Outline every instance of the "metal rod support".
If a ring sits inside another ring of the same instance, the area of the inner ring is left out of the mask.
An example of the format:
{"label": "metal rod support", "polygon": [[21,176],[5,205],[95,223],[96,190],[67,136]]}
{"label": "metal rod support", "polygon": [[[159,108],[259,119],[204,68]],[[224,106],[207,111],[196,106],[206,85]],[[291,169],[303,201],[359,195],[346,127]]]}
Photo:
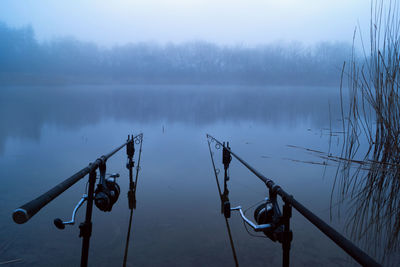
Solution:
{"label": "metal rod support", "polygon": [[[133,162],[132,160],[134,152],[134,148],[133,151],[133,155],[128,153],[129,171],[130,187],[128,193],[128,203],[130,211],[130,216],[128,229],[123,262],[123,267],[127,266],[127,261],[129,245],[131,233],[132,221],[133,211],[136,207],[136,192],[140,167],[143,139],[143,134],[139,134],[140,145],[138,159],[136,169],[136,173],[135,182],[133,182],[133,169],[132,171],[133,166]],[[134,142],[133,138],[131,141]],[[134,145],[131,146],[134,147]],[[129,141],[129,136],[128,139]]]}
{"label": "metal rod support", "polygon": [[[18,224],[22,224],[26,222],[31,218],[41,209],[77,182],[88,174],[93,170],[96,170],[101,163],[106,161],[128,143],[126,142],[121,145],[113,150],[109,153],[99,158],[94,162],[90,164],[73,175],[52,188],[48,191],[41,195],[35,199],[25,204],[14,210],[12,215],[14,222]],[[135,136],[134,139],[135,139],[141,135],[140,133],[139,135]]]}
{"label": "metal rod support", "polygon": [[292,209],[291,205],[287,202],[286,201],[283,207],[283,215],[282,217],[284,221],[283,222],[284,228],[282,244],[283,253],[283,257],[282,266],[285,267],[289,267],[290,257],[290,250],[292,238],[292,233],[290,229],[290,221],[292,210]]}
{"label": "metal rod support", "polygon": [[[363,251],[342,235],[309,210],[281,188],[279,186],[275,185],[274,181],[268,178],[263,175],[232,151],[230,148],[226,147],[232,156],[233,156],[261,180],[262,180],[271,191],[276,193],[281,196],[284,201],[290,203],[293,207],[313,224],[322,232],[327,236],[346,252],[350,256],[363,266],[382,266]],[[208,134],[206,136],[224,148],[224,144],[219,141],[212,136]]]}
{"label": "metal rod support", "polygon": [[81,265],[82,267],[86,267],[88,264],[88,260],[89,246],[92,229],[92,224],[91,220],[93,207],[94,194],[94,190],[96,181],[96,170],[92,170],[89,175],[88,196],[87,201],[85,221],[79,226],[80,230],[80,237],[83,237],[82,246],[81,261]]}
{"label": "metal rod support", "polygon": [[[229,238],[235,264],[236,267],[240,266],[239,265],[239,264],[233,239],[230,227],[228,220],[228,218],[224,216],[225,221]],[[220,186],[219,184],[218,173],[215,166],[214,158],[213,154],[211,150],[210,142],[208,140],[208,144],[211,160],[215,176],[215,178],[219,195],[221,202],[221,207],[223,203],[223,199]],[[221,214],[222,212],[222,207],[221,209]]]}
{"label": "metal rod support", "polygon": [[141,134],[138,136],[140,139],[140,143],[138,159],[136,169],[135,184],[134,182],[135,188],[135,194],[136,192],[137,186],[139,173],[140,169],[140,165],[142,149],[143,139],[143,134]]}

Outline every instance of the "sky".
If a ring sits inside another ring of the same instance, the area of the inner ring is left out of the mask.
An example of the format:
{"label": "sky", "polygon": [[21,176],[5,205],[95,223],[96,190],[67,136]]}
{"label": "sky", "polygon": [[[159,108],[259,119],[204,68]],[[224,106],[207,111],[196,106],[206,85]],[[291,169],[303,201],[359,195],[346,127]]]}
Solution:
{"label": "sky", "polygon": [[36,33],[36,38],[40,41],[46,41],[62,37],[73,37],[79,40],[94,42],[103,46],[111,46],[138,42],[177,43],[201,40],[216,43],[222,45],[256,45],[277,42],[288,42],[297,41],[307,44],[311,44],[323,41],[340,42],[351,42],[356,25],[361,25],[361,30],[365,36],[369,27],[370,7],[370,0],[228,0],[144,0],[140,1],[116,0],[71,0],[67,1],[59,0],[0,0],[0,20],[12,27],[31,25]]}

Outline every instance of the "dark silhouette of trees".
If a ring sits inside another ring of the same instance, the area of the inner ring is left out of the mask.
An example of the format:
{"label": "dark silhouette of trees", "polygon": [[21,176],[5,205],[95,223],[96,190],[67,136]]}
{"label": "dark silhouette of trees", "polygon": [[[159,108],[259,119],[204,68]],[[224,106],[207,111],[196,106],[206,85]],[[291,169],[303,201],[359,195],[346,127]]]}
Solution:
{"label": "dark silhouette of trees", "polygon": [[338,84],[342,62],[346,59],[351,51],[351,45],[342,43],[322,43],[312,46],[305,46],[300,43],[272,44],[257,47],[235,46],[219,46],[205,42],[192,42],[181,44],[170,44],[162,45],[151,43],[142,43],[128,44],[107,49],[99,47],[92,43],[83,42],[70,38],[64,38],[42,43],[36,41],[32,27],[12,28],[0,22],[0,83],[25,83],[29,84],[58,82],[67,83],[101,83],[105,82],[122,83],[172,83],[230,84],[301,85],[327,85]]}

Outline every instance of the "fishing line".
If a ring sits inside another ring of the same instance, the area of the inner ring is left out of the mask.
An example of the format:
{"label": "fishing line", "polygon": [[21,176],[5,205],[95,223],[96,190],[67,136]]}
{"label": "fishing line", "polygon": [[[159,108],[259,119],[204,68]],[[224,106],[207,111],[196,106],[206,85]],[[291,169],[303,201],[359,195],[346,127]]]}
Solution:
{"label": "fishing line", "polygon": [[[87,194],[88,190],[89,181],[86,182],[85,190],[85,194]],[[98,178],[100,177],[96,177],[96,180],[100,179]]]}
{"label": "fishing line", "polygon": [[[243,212],[241,205],[230,209],[229,199],[224,203],[223,208],[225,218],[230,218],[230,211],[236,211],[240,213],[246,230],[250,236],[257,237],[264,237],[251,234],[246,225],[250,226],[256,232],[261,232],[274,242],[278,242],[282,244],[282,266],[288,267],[290,259],[290,251],[293,234],[290,225],[290,220],[292,216],[292,207],[296,210],[306,219],[318,228],[324,234],[338,245],[342,249],[362,266],[381,266],[379,263],[330,226],[315,214],[309,210],[272,180],[268,178],[259,172],[231,150],[228,142],[221,142],[208,134],[206,135],[210,147],[210,140],[215,141],[219,146],[223,148],[222,154],[225,172],[225,189],[227,177],[226,171],[233,156],[234,157],[265,184],[269,191],[269,197],[264,200],[266,202],[260,205],[255,209],[254,214],[255,223],[246,216],[245,212],[249,210],[257,204],[252,205]],[[283,203],[281,212],[277,197],[279,196]],[[318,152],[310,149],[306,149],[307,151]],[[339,160],[339,164],[343,163]],[[231,157],[229,158],[228,152]]]}
{"label": "fishing line", "polygon": [[[247,232],[250,236],[262,238],[267,238],[266,236],[262,236],[253,234],[249,231],[245,222],[243,220],[243,224]],[[263,202],[265,201],[263,200],[261,200],[247,208],[247,209],[244,210],[244,215],[246,215],[246,213],[249,209],[253,208],[258,205],[262,203]]]}
{"label": "fishing line", "polygon": [[253,234],[249,231],[245,222],[243,220],[243,224],[246,231],[250,236],[258,238],[267,238],[267,236],[261,236]]}
{"label": "fishing line", "polygon": [[[211,149],[211,143],[208,139],[208,145],[211,159],[214,172],[218,191],[221,203],[221,207],[223,204],[224,197],[221,191],[218,175],[220,173],[220,169],[216,168],[214,160],[214,154],[212,150]],[[235,266],[239,266],[239,262],[238,261],[236,252],[229,224],[228,219],[230,216],[230,214],[227,216],[227,214],[225,210],[223,211],[224,215],[228,234],[235,264]],[[224,189],[226,189],[226,180],[224,180]],[[218,148],[216,144],[216,149],[220,149],[220,145]],[[230,206],[229,204],[229,209],[230,209]],[[229,210],[229,214],[230,212],[230,210]]]}
{"label": "fishing line", "polygon": [[[209,140],[208,141],[208,142],[212,164],[216,176],[217,176],[216,178],[218,181],[219,184],[219,178],[218,176],[220,172],[220,169],[215,166],[214,156],[214,152],[212,151],[211,150],[211,144],[215,142],[214,141],[213,139]],[[254,192],[261,195],[265,195],[265,192],[260,192],[262,191],[255,190],[247,185],[243,183],[239,180],[237,180],[234,178],[233,178],[235,182],[236,182],[240,185],[245,189],[247,189],[247,191],[254,193]],[[221,149],[221,145],[217,143],[213,146],[218,150]],[[231,180],[232,178],[230,175],[230,169],[228,169],[228,176],[229,176]]]}

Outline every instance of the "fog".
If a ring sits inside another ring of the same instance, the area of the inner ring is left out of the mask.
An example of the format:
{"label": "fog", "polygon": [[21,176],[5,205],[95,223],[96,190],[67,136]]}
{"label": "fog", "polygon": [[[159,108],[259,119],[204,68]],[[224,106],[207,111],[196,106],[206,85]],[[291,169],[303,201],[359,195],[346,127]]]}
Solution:
{"label": "fog", "polygon": [[145,125],[152,123],[161,126],[165,126],[178,123],[194,126],[207,126],[224,122],[250,123],[280,125],[295,125],[304,121],[309,121],[310,125],[316,130],[327,127],[331,124],[336,126],[340,107],[338,93],[334,88],[317,88],[246,87],[178,86],[114,86],[110,88],[106,86],[78,87],[3,87],[0,102],[0,120],[3,125],[7,125],[0,134],[0,155],[7,138],[25,138],[39,140],[44,126],[49,125],[54,125],[63,129],[76,130],[88,125],[94,125],[106,119],[118,120]]}
{"label": "fog", "polygon": [[290,42],[299,41],[308,44],[313,44],[323,41],[334,42],[338,41],[343,42],[351,40],[355,26],[359,23],[362,27],[365,37],[369,35],[368,28],[370,9],[370,1],[360,0],[347,1],[343,0],[331,1],[309,0],[250,0],[246,1],[228,0],[213,1],[209,0],[157,0],[137,1],[117,0],[112,2],[104,0],[69,1],[29,0],[2,0],[0,6],[0,19],[13,27],[20,27],[26,25],[31,25],[37,34],[39,41],[49,41],[56,37],[71,36],[77,39],[96,43],[100,45],[110,47],[116,44],[122,44],[152,41],[163,44],[170,42],[181,43],[196,40],[201,40],[222,45],[256,45],[280,41]]}
{"label": "fog", "polygon": [[[76,225],[60,231],[52,224],[54,218],[69,218],[73,207],[85,191],[85,180],[80,182],[43,208],[31,221],[23,225],[15,225],[10,216],[14,209],[51,188],[99,156],[125,141],[128,134],[144,133],[143,164],[136,166],[141,178],[134,186],[139,188],[132,229],[128,217],[126,153],[117,153],[107,163],[107,171],[120,173],[121,195],[112,212],[105,214],[95,207],[89,261],[94,267],[119,265],[125,244],[130,244],[127,266],[230,266],[234,244],[241,266],[281,265],[281,244],[249,235],[240,216],[234,212],[228,222],[220,213],[222,197],[217,194],[214,175],[209,156],[215,154],[218,170],[222,170],[221,150],[208,151],[205,134],[209,133],[221,140],[229,142],[234,151],[267,177],[271,178],[317,215],[346,236],[344,205],[342,218],[331,218],[330,207],[337,199],[333,196],[336,167],[309,151],[319,151],[332,155],[340,155],[344,111],[347,107],[347,76],[340,88],[343,64],[355,52],[355,61],[361,54],[359,44],[352,45],[354,26],[360,25],[359,33],[367,36],[370,3],[363,1],[276,0],[222,1],[201,0],[95,1],[4,0],[0,5],[0,165],[3,179],[0,188],[0,263],[20,262],[27,266],[74,266],[79,264],[81,243],[78,226],[83,220],[84,212],[79,212]],[[290,258],[294,266],[346,266],[354,263],[344,252],[297,212],[293,212],[290,224],[294,234]],[[234,206],[241,205],[249,215],[268,194],[268,189],[236,161],[232,161],[229,183],[230,200]],[[384,254],[388,261],[396,262],[398,257]],[[127,242],[126,230],[134,236]],[[380,249],[374,256],[383,256]]]}
{"label": "fog", "polygon": [[262,84],[275,85],[279,84],[288,85],[338,85],[343,62],[351,55],[351,45],[347,43],[322,42],[314,45],[305,45],[301,43],[276,43],[254,47],[237,46],[223,46],[201,41],[178,44],[134,43],[108,48],[101,48],[94,43],[82,42],[72,38],[61,38],[42,43],[37,41],[32,27],[12,28],[1,22],[0,27],[0,84],[31,84],[100,83],[145,83],[156,84],[160,83],[175,84]]}

